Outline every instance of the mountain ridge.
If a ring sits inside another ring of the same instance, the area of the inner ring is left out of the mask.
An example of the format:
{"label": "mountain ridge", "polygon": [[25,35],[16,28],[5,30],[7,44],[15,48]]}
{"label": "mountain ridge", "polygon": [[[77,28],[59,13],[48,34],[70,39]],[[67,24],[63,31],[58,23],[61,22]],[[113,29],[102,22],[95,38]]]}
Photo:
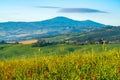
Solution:
{"label": "mountain ridge", "polygon": [[[59,16],[49,19],[47,19],[39,21],[12,21],[4,22],[0,22],[0,24],[9,23],[38,23],[46,21],[55,20],[59,20],[60,22],[60,19],[65,21],[68,20],[79,22],[94,22],[100,24],[102,23],[100,23],[89,19],[85,20],[77,20],[65,17],[61,16]],[[104,25],[106,24],[101,24]]]}
{"label": "mountain ridge", "polygon": [[90,31],[98,29],[103,27],[106,25],[96,22],[95,22],[91,20],[80,21],[71,19],[66,17],[59,16],[57,17],[41,21],[29,22],[14,22],[12,21],[8,22],[0,23],[0,39],[9,39],[18,38],[20,39],[22,37],[28,37],[29,35],[29,38],[38,37],[45,36],[45,35],[49,36],[53,35],[64,34],[68,33],[83,32]]}

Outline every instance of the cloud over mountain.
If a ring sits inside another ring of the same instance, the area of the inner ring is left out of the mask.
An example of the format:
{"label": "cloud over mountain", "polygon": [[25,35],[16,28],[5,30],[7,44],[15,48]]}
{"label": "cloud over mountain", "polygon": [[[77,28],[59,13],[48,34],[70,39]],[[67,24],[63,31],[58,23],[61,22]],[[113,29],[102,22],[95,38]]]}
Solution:
{"label": "cloud over mountain", "polygon": [[60,10],[60,12],[67,13],[107,13],[107,12],[95,9],[85,8],[64,8]]}
{"label": "cloud over mountain", "polygon": [[108,13],[106,11],[102,11],[97,9],[85,8],[65,8],[52,6],[34,6],[37,8],[43,8],[54,9],[58,9],[58,12],[65,13]]}

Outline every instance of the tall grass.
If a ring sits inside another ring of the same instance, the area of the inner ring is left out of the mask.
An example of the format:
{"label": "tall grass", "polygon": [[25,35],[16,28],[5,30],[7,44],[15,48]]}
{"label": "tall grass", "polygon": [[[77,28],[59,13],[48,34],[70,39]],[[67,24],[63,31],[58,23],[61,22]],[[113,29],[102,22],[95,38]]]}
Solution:
{"label": "tall grass", "polygon": [[[23,57],[20,59],[15,59],[0,61],[0,79],[3,80],[120,80],[120,50],[116,48],[107,50],[108,47],[103,48],[103,50],[105,49],[101,54],[97,54],[97,52],[94,48],[94,47],[87,51],[86,49],[88,48],[84,48],[82,52],[78,49],[70,52],[69,54],[64,55],[60,55],[52,56],[54,55],[46,56],[38,56],[36,53],[36,56],[32,58],[27,58],[27,59]],[[59,47],[61,48],[59,49],[61,52],[65,50],[67,48],[63,47]],[[42,52],[42,48],[41,48],[37,50],[39,51],[37,52]],[[101,46],[101,50],[102,48],[103,46]]]}

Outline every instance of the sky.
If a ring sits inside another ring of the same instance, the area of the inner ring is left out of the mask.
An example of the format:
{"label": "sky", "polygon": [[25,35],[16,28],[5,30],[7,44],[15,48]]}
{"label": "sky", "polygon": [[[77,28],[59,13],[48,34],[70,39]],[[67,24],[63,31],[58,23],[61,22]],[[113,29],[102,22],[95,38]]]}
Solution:
{"label": "sky", "polygon": [[52,18],[59,16],[62,16],[70,18],[76,20],[81,20],[79,21],[86,20],[91,20],[102,23],[108,25],[113,25],[117,26],[120,25],[120,0],[0,0],[0,22],[17,21],[24,21],[28,22],[35,21],[40,21]]}

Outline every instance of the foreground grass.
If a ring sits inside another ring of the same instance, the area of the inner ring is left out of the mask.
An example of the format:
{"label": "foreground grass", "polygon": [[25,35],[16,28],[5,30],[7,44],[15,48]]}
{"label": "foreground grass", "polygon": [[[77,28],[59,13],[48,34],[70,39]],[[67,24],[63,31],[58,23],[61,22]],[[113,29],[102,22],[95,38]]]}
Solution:
{"label": "foreground grass", "polygon": [[54,56],[46,56],[40,57],[36,55],[34,58],[28,59],[23,58],[19,59],[14,59],[1,61],[0,64],[0,79],[3,80],[120,80],[120,50],[118,49],[112,49],[104,52],[100,54],[96,54],[95,50],[93,48],[90,53],[90,51],[83,54],[82,54],[79,52],[71,52],[71,54],[62,55]]}
{"label": "foreground grass", "polygon": [[[82,54],[91,53],[92,49],[93,49],[96,54],[100,54],[108,51],[111,50],[115,49],[118,50],[120,49],[120,45],[118,44],[108,44],[104,46],[105,45],[69,45],[63,44],[53,45],[41,47],[32,47],[32,45],[30,44],[25,45],[21,44],[7,44],[3,45],[0,45],[0,56],[0,60],[4,60],[14,58],[19,59],[17,58],[21,59],[21,57],[30,58],[35,57],[35,55],[39,56],[43,56],[56,55],[64,55],[72,53],[80,53]],[[2,47],[4,48],[1,49],[1,47]]]}

